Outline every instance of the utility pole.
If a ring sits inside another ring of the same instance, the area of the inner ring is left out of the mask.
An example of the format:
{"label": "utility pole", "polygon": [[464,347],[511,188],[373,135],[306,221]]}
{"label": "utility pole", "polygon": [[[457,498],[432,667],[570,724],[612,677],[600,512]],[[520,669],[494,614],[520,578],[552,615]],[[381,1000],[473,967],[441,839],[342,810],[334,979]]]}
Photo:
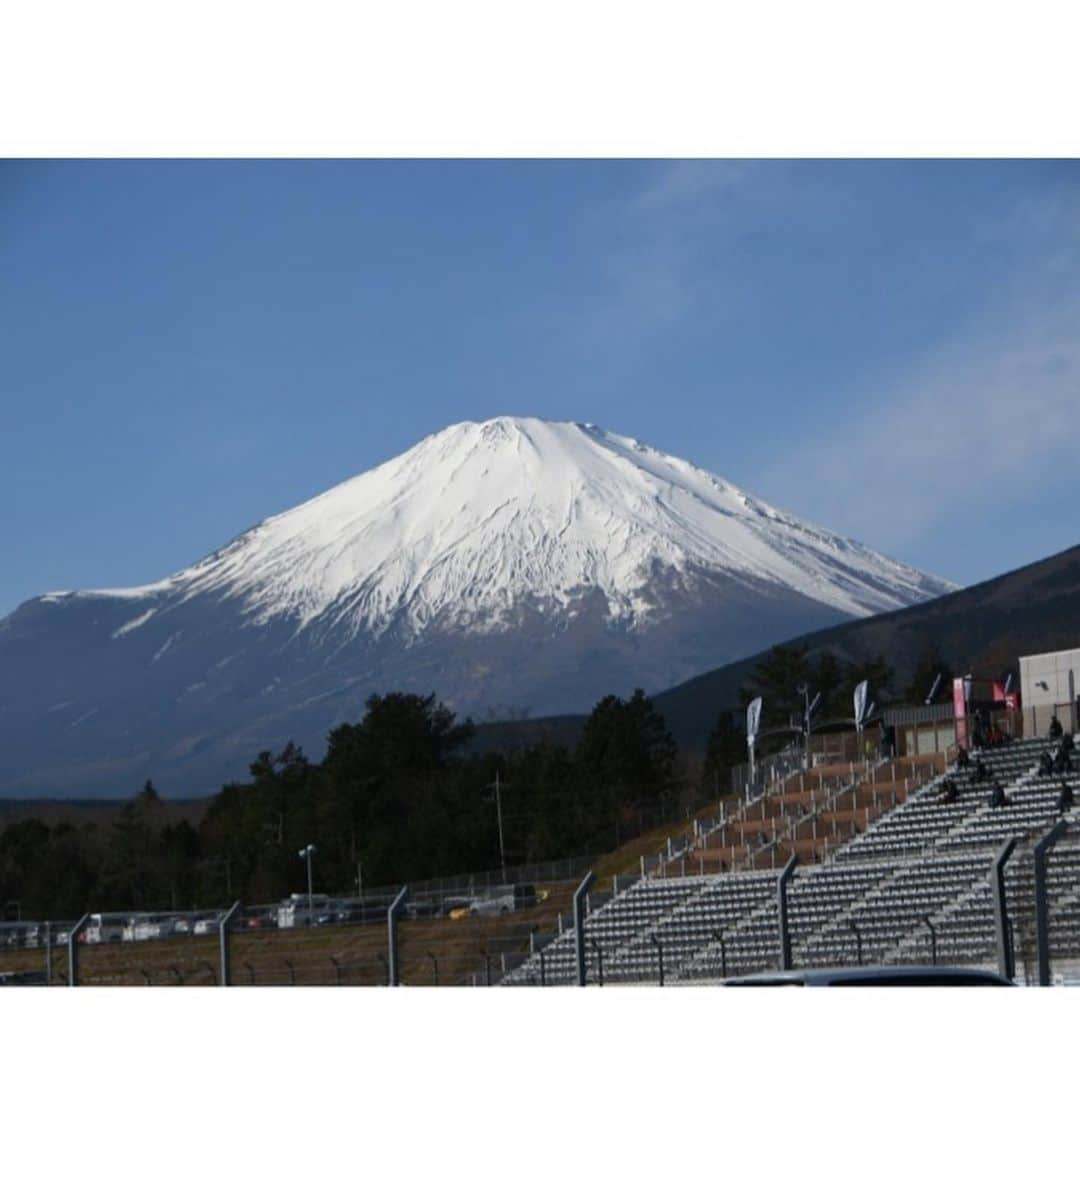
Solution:
{"label": "utility pole", "polygon": [[503,823],[501,807],[501,783],[500,774],[497,769],[494,783],[487,786],[494,790],[494,797],[496,805],[500,864],[503,884],[505,884],[506,870]]}

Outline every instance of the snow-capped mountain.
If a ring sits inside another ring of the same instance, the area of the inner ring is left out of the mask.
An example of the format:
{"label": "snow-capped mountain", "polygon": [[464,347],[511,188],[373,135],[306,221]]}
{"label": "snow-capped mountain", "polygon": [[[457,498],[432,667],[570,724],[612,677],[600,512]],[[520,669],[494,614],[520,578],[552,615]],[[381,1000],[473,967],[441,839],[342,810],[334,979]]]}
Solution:
{"label": "snow-capped mountain", "polygon": [[201,562],[155,584],[130,589],[52,593],[30,601],[0,623],[0,734],[22,754],[0,772],[0,791],[126,792],[145,774],[172,792],[211,790],[226,776],[240,777],[258,750],[296,737],[316,756],[330,726],[360,716],[367,694],[399,688],[436,693],[464,713],[512,707],[537,713],[585,710],[603,693],[660,688],[818,625],[909,605],[953,587],[778,510],[693,465],[592,425],[499,418],[448,427],[398,457],[260,524]]}

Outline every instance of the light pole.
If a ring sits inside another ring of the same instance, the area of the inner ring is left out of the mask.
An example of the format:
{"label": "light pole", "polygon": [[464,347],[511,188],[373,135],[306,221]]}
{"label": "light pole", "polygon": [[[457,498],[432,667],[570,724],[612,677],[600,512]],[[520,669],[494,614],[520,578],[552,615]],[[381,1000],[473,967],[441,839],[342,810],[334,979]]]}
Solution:
{"label": "light pole", "polygon": [[312,859],[316,848],[313,844],[309,844],[299,851],[299,857],[306,861],[307,869],[307,883],[309,926],[313,926],[312,870]]}
{"label": "light pole", "polygon": [[804,704],[803,730],[804,734],[804,770],[810,770],[810,743],[812,727],[812,717],[821,702],[821,693],[817,692],[811,701],[810,696],[810,686],[805,682],[797,686],[797,692],[802,696]]}

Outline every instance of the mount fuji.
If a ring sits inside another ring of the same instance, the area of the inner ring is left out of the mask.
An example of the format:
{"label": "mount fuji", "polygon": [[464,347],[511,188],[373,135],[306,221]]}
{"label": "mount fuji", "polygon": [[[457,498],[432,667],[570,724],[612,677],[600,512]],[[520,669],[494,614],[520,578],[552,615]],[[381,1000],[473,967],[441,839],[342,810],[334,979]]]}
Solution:
{"label": "mount fuji", "polygon": [[0,622],[0,795],[127,795],[147,776],[169,794],[200,794],[242,775],[258,751],[296,739],[316,758],[331,726],[361,717],[367,695],[394,690],[433,692],[462,714],[583,712],[608,692],[656,691],[782,640],[831,623],[912,605],[955,587],[783,512],[687,462],[589,424],[506,417],[448,427],[387,462],[251,529],[200,562],[154,584],[124,589],[49,593],[26,602]]}

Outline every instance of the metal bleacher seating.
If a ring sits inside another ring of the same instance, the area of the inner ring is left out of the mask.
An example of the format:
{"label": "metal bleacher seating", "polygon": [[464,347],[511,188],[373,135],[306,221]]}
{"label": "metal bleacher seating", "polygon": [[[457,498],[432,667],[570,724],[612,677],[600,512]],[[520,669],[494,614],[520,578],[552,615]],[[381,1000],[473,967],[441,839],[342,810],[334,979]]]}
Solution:
{"label": "metal bleacher seating", "polygon": [[[991,871],[996,850],[1010,837],[1021,843],[1007,866],[1006,885],[1018,973],[1031,958],[1033,903],[1031,845],[1057,821],[1061,783],[1069,782],[1080,800],[1080,771],[1041,777],[1038,764],[1047,742],[1026,739],[979,755],[989,775],[977,782],[974,768],[949,770],[910,795],[829,855],[823,863],[800,867],[788,887],[788,914],[793,963],[797,968],[880,962],[994,963],[996,950]],[[602,967],[604,983],[658,981],[661,944],[666,982],[700,982],[779,966],[777,874],[769,869],[658,879],[643,878],[586,917],[585,927],[589,980],[596,983]],[[1067,834],[1047,863],[1052,956],[1080,958],[1080,836]],[[545,983],[569,983],[576,979],[575,938],[569,929],[543,950]],[[536,984],[542,976],[538,954],[507,975],[505,983]],[[1005,787],[1007,806],[991,807],[992,785]],[[955,799],[946,803],[947,785],[955,786]]]}

